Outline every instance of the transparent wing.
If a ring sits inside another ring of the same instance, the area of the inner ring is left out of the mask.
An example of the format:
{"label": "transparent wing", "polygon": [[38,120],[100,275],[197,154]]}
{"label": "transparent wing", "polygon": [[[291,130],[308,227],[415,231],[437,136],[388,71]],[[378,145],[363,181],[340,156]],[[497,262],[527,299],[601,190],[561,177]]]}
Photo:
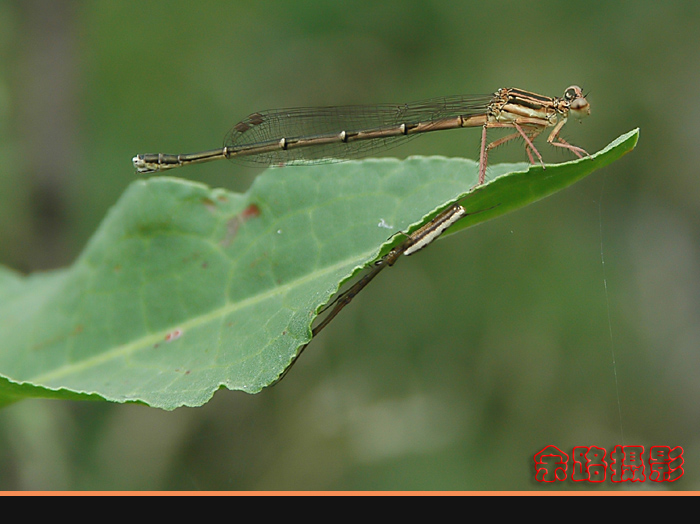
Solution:
{"label": "transparent wing", "polygon": [[[336,136],[343,131],[347,133],[394,129],[403,124],[427,123],[436,125],[442,120],[460,116],[467,117],[485,113],[494,95],[467,95],[437,98],[402,105],[346,106],[284,109],[253,113],[235,126],[225,137],[224,145],[232,151],[258,146],[277,143],[282,139],[306,139]],[[273,165],[303,163],[321,163],[336,162],[364,156],[393,147],[419,135],[415,134],[392,136],[344,142],[340,141],[286,150],[281,148],[266,152],[231,157],[233,161],[258,165]],[[431,130],[429,124],[424,131]]]}

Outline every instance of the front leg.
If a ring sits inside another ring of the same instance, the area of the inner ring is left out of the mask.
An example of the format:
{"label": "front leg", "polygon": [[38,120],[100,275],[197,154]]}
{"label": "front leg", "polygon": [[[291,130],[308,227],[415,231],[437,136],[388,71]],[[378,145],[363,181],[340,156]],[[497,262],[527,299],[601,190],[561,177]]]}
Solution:
{"label": "front leg", "polygon": [[567,120],[565,119],[558,123],[548,137],[547,142],[551,145],[557,147],[561,147],[567,149],[571,151],[579,158],[583,158],[583,155],[590,156],[585,150],[579,147],[570,144],[565,140],[559,136],[558,137],[559,133],[563,127]]}

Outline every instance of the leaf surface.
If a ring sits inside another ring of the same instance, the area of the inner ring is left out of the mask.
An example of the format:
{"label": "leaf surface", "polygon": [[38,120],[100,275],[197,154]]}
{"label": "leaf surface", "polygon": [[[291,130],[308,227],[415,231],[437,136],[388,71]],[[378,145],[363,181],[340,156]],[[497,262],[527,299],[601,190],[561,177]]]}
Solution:
{"label": "leaf surface", "polygon": [[259,176],[246,194],[237,194],[180,179],[160,177],[134,182],[111,210],[76,262],[70,268],[25,276],[0,267],[0,405],[28,397],[104,399],[117,402],[140,402],[165,409],[205,404],[219,387],[255,393],[274,382],[293,360],[300,347],[309,342],[316,312],[357,272],[400,241],[397,233],[415,230],[458,199],[471,214],[450,229],[455,232],[534,202],[570,185],[633,149],[638,139],[638,129],[625,134],[589,158],[553,165],[502,164],[489,167],[490,182],[476,189],[478,164],[471,160],[436,157],[366,160],[324,165],[270,169]]}

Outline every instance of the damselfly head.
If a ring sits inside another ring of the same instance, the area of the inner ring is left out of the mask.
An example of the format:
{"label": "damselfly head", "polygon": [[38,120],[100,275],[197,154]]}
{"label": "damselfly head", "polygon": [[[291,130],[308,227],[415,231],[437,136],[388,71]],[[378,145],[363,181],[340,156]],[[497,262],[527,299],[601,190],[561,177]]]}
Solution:
{"label": "damselfly head", "polygon": [[564,99],[569,103],[569,109],[575,118],[580,119],[584,118],[586,116],[590,115],[590,106],[583,93],[580,87],[574,85],[567,88],[564,95]]}

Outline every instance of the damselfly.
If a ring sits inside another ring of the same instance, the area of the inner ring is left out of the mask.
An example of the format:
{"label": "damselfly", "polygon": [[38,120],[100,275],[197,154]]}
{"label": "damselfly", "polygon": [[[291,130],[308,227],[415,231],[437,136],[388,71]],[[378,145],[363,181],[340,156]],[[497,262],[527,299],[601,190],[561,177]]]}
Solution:
{"label": "damselfly", "polygon": [[[467,127],[482,127],[479,173],[479,185],[484,183],[489,150],[519,137],[523,138],[530,162],[534,163],[533,153],[544,167],[542,158],[532,141],[547,128],[553,128],[547,139],[548,144],[570,150],[580,158],[588,153],[581,148],[570,144],[558,135],[570,115],[580,119],[590,114],[590,105],[578,86],[569,86],[562,97],[548,97],[515,88],[502,88],[492,95],[471,95],[437,98],[403,105],[345,106],[272,110],[253,113],[233,127],[226,137],[222,148],[191,154],[143,154],[135,156],[132,161],[139,172],[151,173],[195,163],[229,159],[260,165],[281,165],[335,162],[365,156],[396,145],[402,141],[426,132]],[[487,130],[491,128],[514,128],[516,132],[492,142],[487,143]]]}

